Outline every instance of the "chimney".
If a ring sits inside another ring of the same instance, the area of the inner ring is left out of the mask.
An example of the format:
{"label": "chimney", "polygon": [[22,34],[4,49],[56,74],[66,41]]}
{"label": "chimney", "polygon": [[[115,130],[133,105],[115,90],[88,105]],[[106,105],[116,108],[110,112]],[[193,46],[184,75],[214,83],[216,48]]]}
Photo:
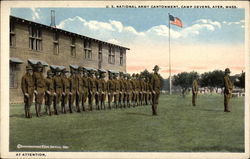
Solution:
{"label": "chimney", "polygon": [[51,22],[50,26],[56,28],[55,19],[55,10],[51,10]]}

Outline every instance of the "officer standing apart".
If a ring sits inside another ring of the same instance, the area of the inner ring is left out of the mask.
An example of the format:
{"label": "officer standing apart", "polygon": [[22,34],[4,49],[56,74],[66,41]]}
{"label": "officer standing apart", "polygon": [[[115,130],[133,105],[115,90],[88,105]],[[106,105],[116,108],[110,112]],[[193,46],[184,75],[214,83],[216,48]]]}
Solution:
{"label": "officer standing apart", "polygon": [[230,72],[230,69],[228,68],[225,69],[224,84],[224,112],[230,112],[229,108],[228,104],[229,106],[229,101],[232,95],[233,85],[231,81],[229,76]]}
{"label": "officer standing apart", "polygon": [[34,94],[35,92],[35,108],[37,117],[41,116],[40,112],[41,110],[41,105],[42,105],[45,92],[45,79],[43,75],[43,65],[39,61],[36,65],[36,69],[34,73],[33,72],[33,77],[35,89]]}
{"label": "officer standing apart", "polygon": [[152,115],[157,115],[157,107],[159,99],[160,93],[160,87],[161,83],[160,82],[160,78],[158,73],[159,69],[158,65],[156,65],[153,70],[154,72],[152,76],[152,82],[151,80],[152,86]]}
{"label": "officer standing apart", "polygon": [[32,116],[30,112],[30,108],[32,104],[33,100],[34,86],[34,84],[32,76],[32,67],[28,65],[27,67],[26,65],[26,74],[22,77],[21,86],[24,97],[24,101],[25,105],[24,104],[25,113],[25,117],[27,118],[31,118]]}
{"label": "officer standing apart", "polygon": [[198,91],[198,84],[197,77],[195,77],[194,81],[193,79],[192,88],[192,105],[195,106],[196,106],[196,102]]}

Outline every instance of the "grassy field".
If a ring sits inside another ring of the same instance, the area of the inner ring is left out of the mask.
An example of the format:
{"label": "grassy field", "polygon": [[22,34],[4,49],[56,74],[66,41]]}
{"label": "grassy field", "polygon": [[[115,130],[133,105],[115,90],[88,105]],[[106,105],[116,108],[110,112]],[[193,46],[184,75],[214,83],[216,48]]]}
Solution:
{"label": "grassy field", "polygon": [[[176,152],[244,152],[244,97],[235,98],[231,99],[232,113],[223,113],[223,95],[199,95],[196,107],[191,106],[191,96],[189,95],[183,98],[179,95],[161,95],[158,107],[159,116],[152,116],[151,105],[124,109],[116,109],[68,114],[64,114],[57,116],[43,116],[39,118],[34,116],[34,105],[32,106],[33,118],[29,119],[24,118],[23,105],[10,105],[10,151],[27,151],[31,150],[38,151],[153,151]],[[17,144],[26,145],[41,145],[68,146],[68,149],[17,149]]]}

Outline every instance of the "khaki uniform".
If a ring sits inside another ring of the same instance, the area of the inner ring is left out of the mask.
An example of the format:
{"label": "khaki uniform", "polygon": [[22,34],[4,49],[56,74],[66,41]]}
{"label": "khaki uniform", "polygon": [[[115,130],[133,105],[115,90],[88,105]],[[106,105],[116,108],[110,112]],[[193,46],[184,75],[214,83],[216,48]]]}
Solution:
{"label": "khaki uniform", "polygon": [[148,96],[149,86],[147,82],[144,82],[144,99],[145,105],[148,105]]}
{"label": "khaki uniform", "polygon": [[46,86],[45,97],[45,102],[46,110],[47,110],[49,115],[51,115],[51,105],[53,101],[54,93],[54,85],[53,80],[54,79],[50,78],[47,77],[45,81]]}
{"label": "khaki uniform", "polygon": [[115,87],[114,80],[110,79],[107,81],[107,86],[108,100],[108,105],[110,110],[111,108],[111,103],[113,100],[114,93],[115,91]]}
{"label": "khaki uniform", "polygon": [[132,89],[131,80],[127,79],[129,80],[126,80],[126,98],[127,106],[129,107],[132,105],[130,105],[132,93]]}
{"label": "khaki uniform", "polygon": [[104,79],[100,79],[98,80],[99,82],[99,88],[98,89],[99,93],[100,97],[99,95],[100,99],[100,109],[104,109],[103,108],[105,109],[105,103],[106,97],[107,85],[105,80]]}
{"label": "khaki uniform", "polygon": [[68,100],[69,96],[70,88],[70,83],[69,79],[65,76],[61,76],[62,82],[62,93],[63,91],[64,95],[62,95],[62,101],[61,99],[62,105],[62,110],[63,108],[62,112],[65,113],[66,113],[66,106],[68,102],[69,98]]}
{"label": "khaki uniform", "polygon": [[124,95],[124,84],[123,79],[119,79],[117,80],[119,83],[119,95],[118,99],[119,97],[118,104],[121,108],[122,107],[122,103]]}
{"label": "khaki uniform", "polygon": [[74,102],[76,97],[77,85],[77,80],[76,76],[71,75],[70,79],[69,77],[70,89],[70,93],[72,94],[69,94],[69,105],[70,113],[74,112],[73,111],[72,109],[73,109]]}
{"label": "khaki uniform", "polygon": [[33,75],[33,77],[35,89],[37,92],[37,94],[35,96],[35,104],[36,112],[37,116],[40,116],[41,106],[42,105],[45,91],[45,79],[42,72],[34,72]]}
{"label": "khaki uniform", "polygon": [[136,105],[139,106],[140,98],[140,82],[137,80],[135,80],[136,90]]}
{"label": "khaki uniform", "polygon": [[120,89],[120,84],[118,80],[116,79],[114,79],[113,82],[115,90],[114,93],[114,105],[117,109],[118,108],[118,104]]}
{"label": "khaki uniform", "polygon": [[93,105],[93,101],[95,97],[97,89],[96,83],[96,79],[89,77],[88,78],[88,87],[89,97],[88,95],[89,99],[88,97],[89,105],[89,109],[92,111],[93,110],[92,105]]}
{"label": "khaki uniform", "polygon": [[134,107],[136,104],[136,100],[137,96],[136,98],[137,93],[136,95],[136,91],[137,87],[136,89],[136,83],[134,79],[131,79],[130,84],[131,82],[132,94],[132,102]]}
{"label": "khaki uniform", "polygon": [[76,108],[77,112],[81,112],[80,107],[81,101],[82,103],[83,93],[83,89],[84,85],[83,87],[83,82],[82,78],[80,74],[77,74],[76,76],[77,82],[77,86],[76,101]]}
{"label": "khaki uniform", "polygon": [[153,89],[152,88],[152,84],[148,82],[148,100],[150,103],[151,105],[152,103],[152,93]]}
{"label": "khaki uniform", "polygon": [[153,115],[157,115],[157,106],[159,101],[160,89],[161,85],[159,75],[157,74],[153,74],[152,77],[152,82],[151,80],[152,88],[152,109]]}
{"label": "khaki uniform", "polygon": [[[25,116],[28,118],[32,117],[31,116],[30,112],[30,108],[32,104],[33,100],[34,88],[34,84],[33,77],[27,73],[22,77],[21,83],[21,87],[24,97],[24,102]],[[29,94],[27,95],[29,96],[25,96],[25,93]]]}
{"label": "khaki uniform", "polygon": [[61,100],[62,94],[63,85],[62,80],[60,76],[54,76],[53,79],[54,86],[54,90],[56,94],[54,98],[54,108],[55,114],[58,114],[58,106]]}
{"label": "khaki uniform", "polygon": [[228,104],[229,106],[229,101],[232,95],[233,85],[228,75],[227,75],[225,76],[224,77],[224,111],[230,111],[229,107]]}
{"label": "khaki uniform", "polygon": [[82,107],[83,111],[85,111],[85,107],[84,104],[87,100],[88,96],[88,79],[86,77],[82,77],[83,89],[82,103]]}
{"label": "khaki uniform", "polygon": [[192,84],[192,105],[195,106],[196,105],[196,101],[198,92],[198,84],[197,80],[194,80]]}
{"label": "khaki uniform", "polygon": [[128,80],[124,79],[122,80],[123,86],[123,99],[122,97],[123,101],[123,106],[126,107],[127,95],[128,88],[127,81]]}

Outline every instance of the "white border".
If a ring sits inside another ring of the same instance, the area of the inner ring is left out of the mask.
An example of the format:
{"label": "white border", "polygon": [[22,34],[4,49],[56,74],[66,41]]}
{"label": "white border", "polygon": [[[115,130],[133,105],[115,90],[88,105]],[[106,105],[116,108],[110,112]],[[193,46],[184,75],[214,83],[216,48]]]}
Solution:
{"label": "white border", "polygon": [[[234,2],[230,1],[193,1],[189,2],[177,1],[178,2],[170,1],[105,1],[93,1],[89,2],[85,1],[38,1],[39,2],[31,1],[1,1],[1,64],[1,88],[1,134],[1,158],[18,158],[15,156],[16,152],[9,152],[9,84],[8,80],[9,76],[9,44],[8,46],[9,38],[9,29],[7,24],[9,24],[9,20],[10,8],[15,7],[72,7],[72,8],[76,7],[80,8],[81,7],[100,7],[105,8],[106,5],[140,5],[151,5],[149,4],[157,5],[171,5],[175,4],[204,5],[209,4],[224,5],[225,3],[228,5],[236,5],[240,8],[245,8],[245,50],[246,80],[245,113],[245,153],[212,153],[208,152],[204,153],[190,153],[158,152],[43,152],[46,154],[46,158],[145,158],[143,159],[152,158],[179,158],[185,158],[202,159],[209,158],[213,159],[218,158],[229,159],[244,158],[249,158],[249,134],[250,130],[249,123],[249,84],[250,80],[249,73],[250,58],[249,47],[249,2],[245,1],[238,1]],[[40,157],[31,157],[34,158],[42,158]],[[21,157],[24,158],[29,158],[27,157]]]}

